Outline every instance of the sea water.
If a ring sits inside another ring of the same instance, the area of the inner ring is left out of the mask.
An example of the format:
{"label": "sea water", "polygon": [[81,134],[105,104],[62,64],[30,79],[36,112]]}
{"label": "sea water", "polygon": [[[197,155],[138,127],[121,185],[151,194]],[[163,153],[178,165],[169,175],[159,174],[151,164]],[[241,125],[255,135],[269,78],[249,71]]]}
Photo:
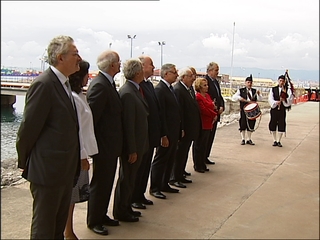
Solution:
{"label": "sea water", "polygon": [[8,159],[17,159],[17,154],[15,145],[16,143],[16,138],[18,129],[20,125],[22,119],[25,102],[25,96],[16,96],[16,102],[13,106],[13,108],[6,108],[2,107],[1,110],[1,161]]}

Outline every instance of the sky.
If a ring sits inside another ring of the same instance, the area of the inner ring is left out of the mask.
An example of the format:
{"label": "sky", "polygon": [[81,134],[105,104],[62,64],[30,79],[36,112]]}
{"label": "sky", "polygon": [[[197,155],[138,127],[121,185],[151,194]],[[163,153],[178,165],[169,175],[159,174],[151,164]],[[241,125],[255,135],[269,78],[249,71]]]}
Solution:
{"label": "sky", "polygon": [[[216,62],[222,67],[239,67],[244,68],[314,70],[319,71],[319,0],[199,0],[195,1],[175,0],[161,0],[159,1],[1,1],[1,67],[41,69],[41,59],[46,53],[46,49],[51,39],[59,35],[68,35],[73,38],[82,58],[90,62],[91,66],[90,70],[97,70],[96,59],[101,52],[110,48],[118,52],[122,62],[131,57],[137,57],[142,54],[149,55],[153,59],[156,70],[162,63],[173,63],[179,68],[192,65],[200,71],[205,71],[208,62]],[[158,44],[164,42],[164,46]]]}

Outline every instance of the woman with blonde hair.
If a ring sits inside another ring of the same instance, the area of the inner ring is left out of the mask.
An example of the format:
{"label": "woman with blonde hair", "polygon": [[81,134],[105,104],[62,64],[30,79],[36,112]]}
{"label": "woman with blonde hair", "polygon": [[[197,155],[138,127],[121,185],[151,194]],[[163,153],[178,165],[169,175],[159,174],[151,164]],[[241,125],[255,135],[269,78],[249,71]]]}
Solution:
{"label": "woman with blonde hair", "polygon": [[208,93],[208,81],[204,78],[197,78],[194,83],[196,92],[196,99],[198,103],[200,111],[201,116],[202,128],[200,135],[194,142],[193,147],[193,154],[194,170],[198,172],[203,173],[209,170],[206,165],[205,161],[207,157],[206,154],[208,144],[207,144],[209,137],[211,129],[212,130],[214,122],[217,120],[217,111],[215,110],[215,106],[213,101]]}

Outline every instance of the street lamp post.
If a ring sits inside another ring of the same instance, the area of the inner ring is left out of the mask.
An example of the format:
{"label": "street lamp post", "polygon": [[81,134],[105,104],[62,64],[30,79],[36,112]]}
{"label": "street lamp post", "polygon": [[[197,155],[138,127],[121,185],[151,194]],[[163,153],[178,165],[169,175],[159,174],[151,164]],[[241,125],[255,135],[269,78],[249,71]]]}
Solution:
{"label": "street lamp post", "polygon": [[127,35],[128,39],[132,40],[131,41],[131,53],[130,57],[132,58],[132,51],[133,39],[137,38],[136,37],[136,35],[132,36],[131,35]]}
{"label": "street lamp post", "polygon": [[165,41],[161,41],[163,42],[158,42],[159,45],[161,49],[160,56],[160,61],[161,59],[160,63],[160,67],[162,67],[163,63],[163,45],[165,45]]}
{"label": "street lamp post", "polygon": [[109,48],[111,48],[112,44],[113,43],[109,43]]}

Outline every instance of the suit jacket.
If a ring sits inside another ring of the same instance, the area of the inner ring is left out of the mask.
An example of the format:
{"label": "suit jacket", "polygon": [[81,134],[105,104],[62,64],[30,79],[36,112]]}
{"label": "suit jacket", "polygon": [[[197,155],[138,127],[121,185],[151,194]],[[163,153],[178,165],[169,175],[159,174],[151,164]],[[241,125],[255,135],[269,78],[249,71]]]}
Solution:
{"label": "suit jacket", "polygon": [[148,105],[140,92],[132,82],[126,81],[124,85],[119,89],[119,93],[123,108],[123,120],[124,138],[123,153],[130,154],[135,152],[142,157],[148,148],[148,123],[147,119],[148,115]]}
{"label": "suit jacket", "polygon": [[149,81],[141,81],[140,86],[143,90],[145,99],[148,104],[149,113],[148,118],[149,147],[156,147],[160,145],[161,134],[160,129],[161,131],[160,111],[160,107],[155,92],[153,84]]}
{"label": "suit jacket", "polygon": [[221,92],[220,85],[216,79],[213,79],[213,82],[212,79],[207,75],[204,77],[207,79],[208,83],[208,93],[213,101],[214,101],[218,109],[221,107],[225,108],[225,105],[223,97],[221,94]]}
{"label": "suit jacket", "polygon": [[34,80],[27,92],[23,119],[17,134],[17,140],[16,144],[18,156],[18,167],[24,169],[23,176],[31,182],[47,186],[56,186],[65,184],[70,181],[76,181],[80,171],[80,154],[78,133],[79,129],[76,112],[68,95],[58,78],[50,68]]}
{"label": "suit jacket", "polygon": [[156,85],[155,90],[155,92],[160,105],[161,113],[161,137],[166,135],[169,139],[169,141],[177,141],[179,138],[181,134],[181,120],[179,104],[178,104],[177,100],[171,91],[166,84],[162,81],[161,81]]}
{"label": "suit jacket", "polygon": [[198,104],[196,100],[191,96],[189,92],[183,84],[179,81],[180,82],[176,83],[174,87],[175,93],[179,101],[179,104],[181,112],[181,124],[183,131],[184,129],[185,134],[184,138],[187,138],[191,140],[194,140],[199,136],[201,128],[201,123],[200,112]]}
{"label": "suit jacket", "polygon": [[87,100],[92,112],[94,124],[94,129],[98,147],[99,153],[95,156],[103,158],[110,156],[120,156],[122,149],[123,136],[122,121],[122,106],[121,101],[119,95],[114,88],[106,76],[100,72],[91,82],[87,91]]}

